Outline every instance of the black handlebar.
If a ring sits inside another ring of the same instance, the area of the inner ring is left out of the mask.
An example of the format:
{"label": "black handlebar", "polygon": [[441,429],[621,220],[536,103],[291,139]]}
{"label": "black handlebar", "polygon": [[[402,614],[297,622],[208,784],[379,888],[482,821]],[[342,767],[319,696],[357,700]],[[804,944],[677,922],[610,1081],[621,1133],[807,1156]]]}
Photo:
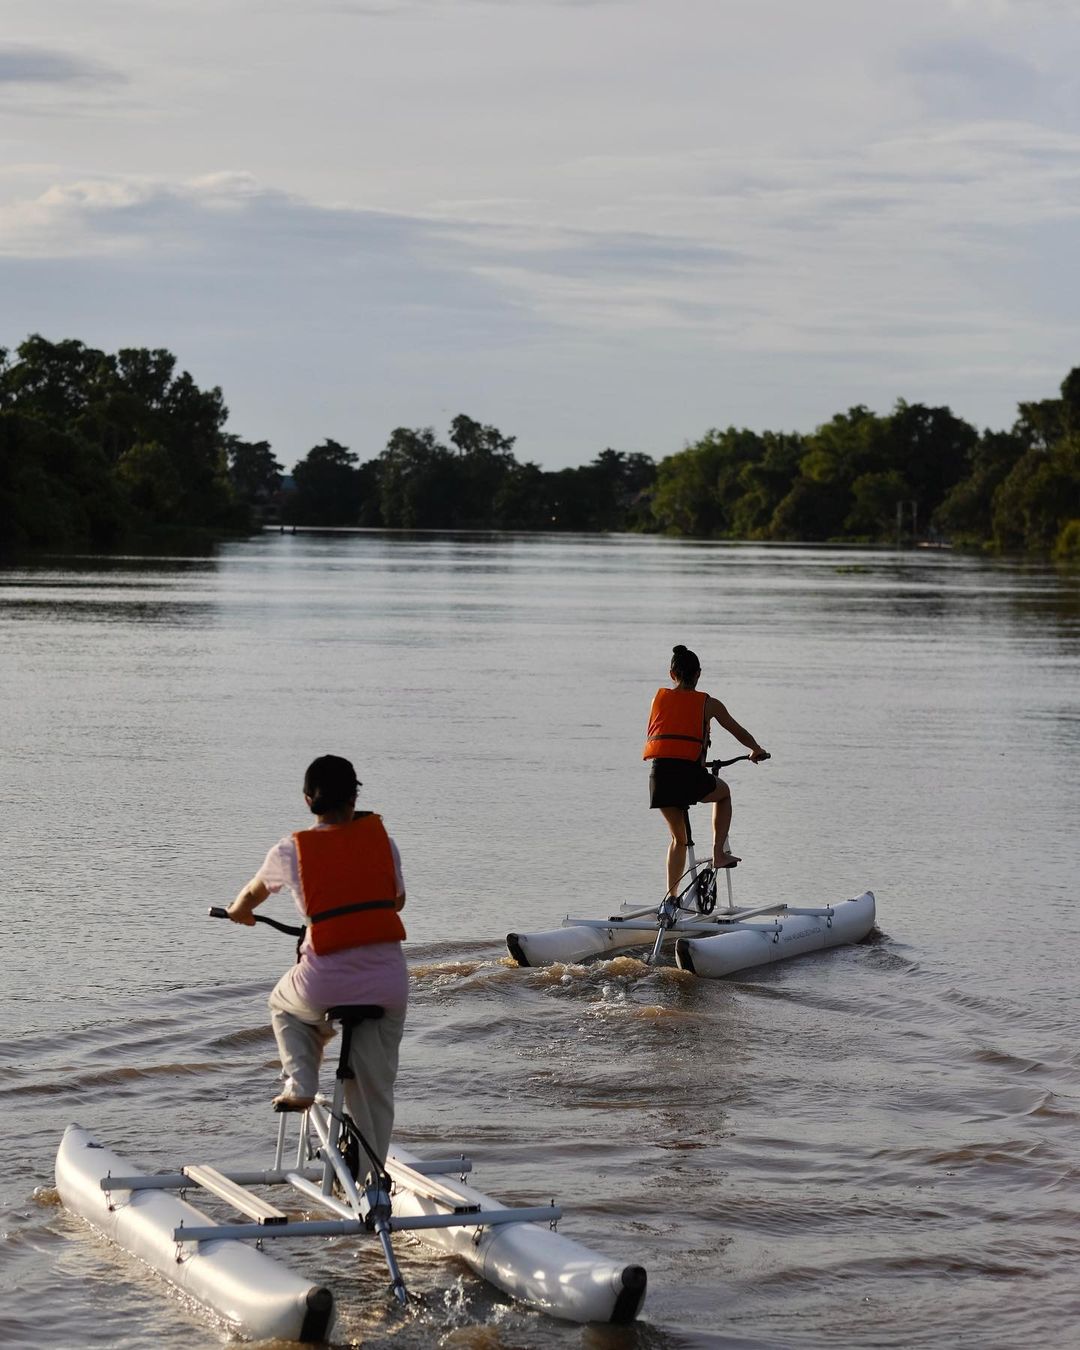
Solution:
{"label": "black handlebar", "polygon": [[[750,761],[753,757],[749,754],[745,754],[727,760],[721,759],[706,762],[706,767],[711,771],[726,767],[742,761]],[[770,754],[766,753],[756,762],[763,762],[771,758]]]}
{"label": "black handlebar", "polygon": [[[268,917],[257,915],[251,915],[255,922],[265,924],[285,934],[296,937],[302,937],[306,931],[304,927],[290,926]],[[208,913],[210,918],[227,919],[228,915],[225,908],[215,906],[209,908]]]}

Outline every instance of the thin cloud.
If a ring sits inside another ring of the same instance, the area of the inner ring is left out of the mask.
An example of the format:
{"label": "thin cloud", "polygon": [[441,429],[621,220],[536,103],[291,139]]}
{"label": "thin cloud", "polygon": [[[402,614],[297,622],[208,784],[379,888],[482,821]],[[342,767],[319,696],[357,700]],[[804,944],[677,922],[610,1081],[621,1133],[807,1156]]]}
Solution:
{"label": "thin cloud", "polygon": [[1015,16],[1028,20],[1033,14],[1041,11],[1046,14],[1071,14],[1075,12],[1074,0],[949,0],[948,9],[961,14],[973,14],[979,17],[987,16],[1000,20]]}
{"label": "thin cloud", "polygon": [[874,347],[920,340],[936,343],[955,318],[963,326],[1001,322],[982,273],[1017,249],[1017,232],[1052,220],[1071,221],[1080,215],[1075,173],[1080,137],[1009,123],[977,124],[873,144],[858,160],[839,156],[777,160],[750,176],[724,157],[691,159],[698,175],[718,180],[713,192],[650,192],[639,214],[652,229],[537,227],[530,222],[384,212],[321,204],[262,185],[248,173],[220,173],[182,182],[100,178],[63,183],[0,210],[0,253],[11,258],[147,258],[202,275],[338,277],[342,289],[406,311],[439,313],[450,326],[478,307],[522,324],[596,334],[685,334],[726,346],[832,349],[857,341]]}
{"label": "thin cloud", "polygon": [[166,249],[176,256],[194,258],[235,248],[239,257],[251,260],[285,245],[298,248],[345,246],[352,242],[374,250],[391,238],[404,243],[421,227],[410,218],[386,213],[318,206],[297,196],[260,185],[252,175],[239,172],[220,172],[180,182],[125,177],[84,179],[55,184],[37,196],[0,208],[0,251],[8,256],[41,257],[111,256]]}
{"label": "thin cloud", "polygon": [[22,45],[0,45],[0,85],[35,85],[84,86],[90,84],[114,84],[123,82],[124,75],[102,64],[58,50]]}
{"label": "thin cloud", "polygon": [[936,116],[961,118],[982,117],[1001,118],[1035,116],[1048,105],[1048,86],[1055,84],[1050,73],[1039,69],[1033,62],[976,41],[955,39],[921,44],[908,48],[899,59],[898,68],[913,84],[930,112]]}
{"label": "thin cloud", "polygon": [[[320,0],[316,8],[363,17],[399,17],[412,13],[447,10],[449,0]],[[548,8],[583,9],[627,4],[630,0],[452,0],[453,6],[459,10],[470,8]]]}
{"label": "thin cloud", "polygon": [[[340,371],[338,438],[348,440],[347,415],[374,406],[389,420],[435,420],[442,404],[483,410],[515,431],[580,422],[617,445],[620,426],[693,431],[720,418],[803,425],[849,400],[943,397],[968,415],[1000,422],[1020,381],[1000,373],[1045,368],[1049,393],[1076,355],[1069,315],[1080,305],[1070,242],[1080,218],[1080,86],[1070,56],[1070,0],[916,0],[885,8],[846,0],[669,0],[314,0],[314,14],[284,0],[174,0],[88,9],[77,0],[56,0],[56,49],[30,21],[4,27],[0,66],[9,168],[0,170],[0,280],[9,340],[40,328],[93,340],[175,345],[257,412],[320,435],[328,372]],[[187,178],[222,161],[260,171]]]}

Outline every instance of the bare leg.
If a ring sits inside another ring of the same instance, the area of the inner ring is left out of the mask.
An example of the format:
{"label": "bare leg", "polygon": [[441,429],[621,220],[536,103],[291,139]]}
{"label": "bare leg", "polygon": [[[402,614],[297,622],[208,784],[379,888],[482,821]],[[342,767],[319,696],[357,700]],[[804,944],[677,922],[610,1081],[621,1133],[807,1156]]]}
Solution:
{"label": "bare leg", "polygon": [[666,879],[668,895],[673,896],[677,894],[678,883],[684,873],[686,865],[687,843],[684,809],[680,807],[659,807],[661,812],[669,828],[671,835],[667,855]]}
{"label": "bare leg", "polygon": [[740,859],[726,851],[725,844],[730,828],[732,813],[732,805],[729,787],[723,780],[718,780],[717,788],[701,800],[713,803],[713,866],[720,868],[735,865]]}

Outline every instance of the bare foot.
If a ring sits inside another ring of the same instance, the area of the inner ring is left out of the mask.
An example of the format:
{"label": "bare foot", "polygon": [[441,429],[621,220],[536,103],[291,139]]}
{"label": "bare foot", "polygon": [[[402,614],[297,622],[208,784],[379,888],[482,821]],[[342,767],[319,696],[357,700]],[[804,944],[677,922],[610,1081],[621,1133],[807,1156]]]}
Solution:
{"label": "bare foot", "polygon": [[735,867],[742,859],[730,854],[721,849],[716,848],[713,854],[713,866],[718,870]]}

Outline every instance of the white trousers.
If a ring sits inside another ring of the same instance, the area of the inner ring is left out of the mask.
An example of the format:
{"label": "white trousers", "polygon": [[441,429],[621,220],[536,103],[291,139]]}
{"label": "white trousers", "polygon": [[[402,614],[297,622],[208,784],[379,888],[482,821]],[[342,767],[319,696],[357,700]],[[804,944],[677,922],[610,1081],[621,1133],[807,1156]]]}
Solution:
{"label": "white trousers", "polygon": [[[349,1114],[380,1160],[384,1160],[390,1141],[394,1117],[394,1084],[398,1068],[399,1048],[405,1023],[405,1009],[387,1009],[380,1020],[367,1019],[352,1028],[350,1064],[354,1077],[345,1081],[345,1102]],[[269,998],[273,1027],[286,1080],[285,1093],[298,1097],[313,1097],[318,1089],[319,1069],[327,1042],[336,1034],[336,1026],[324,1020],[325,1008],[312,1007],[299,996],[292,981],[295,968],[290,968],[276,985]]]}

